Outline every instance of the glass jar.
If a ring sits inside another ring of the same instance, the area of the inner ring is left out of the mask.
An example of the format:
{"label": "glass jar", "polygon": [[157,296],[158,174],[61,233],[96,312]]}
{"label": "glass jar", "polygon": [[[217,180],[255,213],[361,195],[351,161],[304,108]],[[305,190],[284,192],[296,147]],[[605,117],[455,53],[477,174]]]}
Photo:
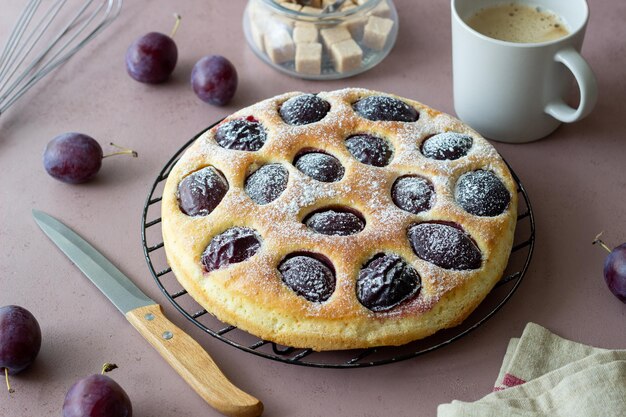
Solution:
{"label": "glass jar", "polygon": [[365,71],[375,66],[387,56],[395,43],[398,31],[398,16],[392,0],[346,0],[334,11],[329,11],[337,0],[262,0],[249,0],[243,19],[244,32],[248,43],[254,52],[265,62],[276,69],[293,76],[306,79],[322,80],[346,78]]}

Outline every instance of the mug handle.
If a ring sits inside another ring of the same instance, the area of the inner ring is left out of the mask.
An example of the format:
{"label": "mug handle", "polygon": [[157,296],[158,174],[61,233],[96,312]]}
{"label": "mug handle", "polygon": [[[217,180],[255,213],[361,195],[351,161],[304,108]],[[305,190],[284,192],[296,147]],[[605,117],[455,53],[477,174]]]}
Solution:
{"label": "mug handle", "polygon": [[572,47],[568,47],[557,52],[554,58],[557,62],[564,64],[573,74],[579,87],[580,93],[580,103],[577,110],[568,105],[560,98],[549,103],[546,107],[545,112],[561,122],[575,122],[587,116],[593,109],[597,101],[598,90],[596,79],[589,65],[579,53]]}

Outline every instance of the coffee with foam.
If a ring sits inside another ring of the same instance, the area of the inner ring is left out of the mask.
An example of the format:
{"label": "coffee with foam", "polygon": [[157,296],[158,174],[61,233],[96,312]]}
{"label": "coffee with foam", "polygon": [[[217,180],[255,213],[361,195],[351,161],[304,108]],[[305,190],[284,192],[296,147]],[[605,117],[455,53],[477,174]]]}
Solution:
{"label": "coffee with foam", "polygon": [[567,36],[569,32],[566,23],[557,15],[544,9],[516,3],[507,3],[482,9],[467,20],[467,24],[473,29],[486,36],[500,40],[517,43],[540,43],[558,39]]}

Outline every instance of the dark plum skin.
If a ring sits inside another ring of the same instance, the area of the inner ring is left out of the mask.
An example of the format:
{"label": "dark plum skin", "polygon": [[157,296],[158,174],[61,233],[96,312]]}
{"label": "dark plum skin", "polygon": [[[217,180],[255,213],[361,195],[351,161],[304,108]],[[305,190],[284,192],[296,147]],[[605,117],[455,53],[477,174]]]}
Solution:
{"label": "dark plum skin", "polygon": [[468,135],[452,132],[446,132],[432,136],[424,141],[422,145],[422,154],[427,157],[438,160],[455,160],[467,155],[473,144],[473,138]]}
{"label": "dark plum skin", "polygon": [[305,255],[297,255],[286,259],[278,266],[284,283],[297,294],[309,301],[314,302],[324,302],[331,296],[335,289],[336,281],[335,275],[331,267],[324,262],[311,256]]}
{"label": "dark plum skin", "polygon": [[226,267],[231,264],[242,262],[251,257],[259,250],[261,243],[260,235],[254,230],[246,227],[233,227],[216,236],[212,239],[202,255],[201,260],[207,272]]}
{"label": "dark plum skin", "polygon": [[482,264],[482,256],[480,251],[469,235],[458,227],[439,223],[420,223],[409,228],[408,235],[411,246],[417,256],[440,267],[445,269],[462,270],[471,270],[480,268]]}
{"label": "dark plum skin", "polygon": [[388,96],[370,96],[360,100],[353,104],[353,108],[360,116],[373,121],[390,121],[413,122],[418,121],[419,113],[413,107],[402,101]]}
{"label": "dark plum skin", "polygon": [[279,164],[267,164],[258,169],[246,179],[245,186],[245,190],[249,197],[255,202],[260,205],[269,204],[280,196],[287,187],[289,174],[287,170]]}
{"label": "dark plum skin", "polygon": [[132,417],[132,406],[129,398],[125,391],[116,382],[106,375],[94,374],[78,381],[70,388],[65,398],[62,409],[63,417]]}
{"label": "dark plum skin", "polygon": [[502,213],[508,207],[511,197],[508,190],[499,178],[492,171],[477,170],[462,175],[457,182],[455,192],[455,199],[460,206],[469,213],[478,216],[496,216]]}
{"label": "dark plum skin", "polygon": [[358,233],[364,229],[365,225],[365,221],[355,214],[348,211],[341,211],[329,209],[330,210],[319,211],[309,216],[305,221],[308,228],[318,233],[326,235],[332,235],[345,236]]}
{"label": "dark plum skin", "polygon": [[0,307],[0,369],[4,374],[4,368],[7,368],[9,374],[16,374],[22,371],[31,365],[34,361],[40,350],[42,339],[40,326],[34,316],[27,310],[22,307],[13,305]]}
{"label": "dark plum skin", "polygon": [[191,83],[193,90],[200,99],[205,102],[213,105],[222,106],[226,105],[234,97],[238,83],[238,77],[237,72],[234,66],[229,60],[222,56],[216,55],[202,57],[194,66],[191,75]]}
{"label": "dark plum skin", "polygon": [[235,119],[222,124],[216,129],[215,140],[222,148],[246,151],[257,151],[263,146],[267,138],[265,130],[261,123],[251,117],[244,119]]}
{"label": "dark plum skin", "polygon": [[177,47],[172,38],[164,34],[156,32],[151,32],[135,40],[129,47],[126,53],[126,66],[128,74],[138,82],[154,84],[165,82],[169,77],[173,71],[177,63],[178,53]]}
{"label": "dark plum skin", "polygon": [[414,214],[429,210],[432,207],[435,196],[433,185],[425,178],[414,176],[405,176],[397,179],[392,187],[392,198],[395,204],[401,209]]}
{"label": "dark plum skin", "polygon": [[323,119],[330,110],[330,103],[313,94],[303,94],[289,99],[280,106],[280,114],[282,118],[287,124],[294,125],[304,125],[317,122]]}
{"label": "dark plum skin", "polygon": [[612,250],[605,260],[604,265],[604,279],[611,292],[622,302],[626,304],[626,243],[625,243],[618,246]]}
{"label": "dark plum skin", "polygon": [[348,137],[345,143],[348,150],[357,160],[364,164],[380,167],[388,165],[392,157],[393,151],[391,146],[387,140],[374,136],[366,134],[359,134]]}
{"label": "dark plum skin", "polygon": [[330,155],[319,152],[311,152],[302,155],[296,159],[294,164],[296,168],[308,176],[316,180],[323,182],[334,182],[338,181],[343,177],[345,170],[338,159]]}
{"label": "dark plum skin", "polygon": [[359,302],[371,311],[379,312],[389,310],[417,294],[421,287],[421,281],[418,272],[397,255],[393,254],[378,254],[361,269],[356,285],[356,291]]}
{"label": "dark plum skin", "polygon": [[89,136],[81,133],[73,132],[69,132],[60,135],[52,139],[47,145],[44,151],[43,158],[44,167],[48,174],[54,178],[66,183],[75,184],[87,182],[93,178],[101,168],[103,156],[103,152],[101,147],[96,140]]}
{"label": "dark plum skin", "polygon": [[206,216],[212,212],[219,204],[229,189],[228,181],[217,171],[212,167],[205,167],[188,175],[179,183],[178,190],[178,198],[179,206],[182,212],[190,216]]}

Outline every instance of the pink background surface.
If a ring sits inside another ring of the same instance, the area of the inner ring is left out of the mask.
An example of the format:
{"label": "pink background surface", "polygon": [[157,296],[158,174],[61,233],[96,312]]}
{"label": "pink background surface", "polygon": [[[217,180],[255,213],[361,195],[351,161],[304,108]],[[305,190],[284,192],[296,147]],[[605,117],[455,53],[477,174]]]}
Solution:
{"label": "pink background surface", "polygon": [[[43,333],[43,348],[32,369],[11,378],[16,392],[10,396],[0,390],[0,416],[59,416],[65,392],[76,379],[98,371],[104,361],[116,362],[121,368],[112,374],[132,398],[136,417],[218,416],[197,396],[36,226],[30,215],[33,207],[51,213],[73,227],[111,259],[151,297],[163,305],[168,316],[200,342],[235,383],[265,402],[266,416],[434,416],[437,404],[454,400],[476,400],[491,390],[508,340],[520,335],[525,324],[533,320],[565,337],[607,348],[626,348],[625,306],[610,294],[602,279],[603,250],[590,244],[595,234],[604,229],[606,242],[615,247],[626,239],[625,181],[626,133],[626,50],[625,3],[606,0],[590,1],[591,17],[583,53],[597,74],[601,95],[595,112],[582,122],[564,126],[543,141],[522,145],[494,144],[522,179],[534,206],[537,223],[537,243],[533,262],[518,292],[496,316],[466,338],[436,352],[398,364],[358,370],[327,370],[291,366],[249,355],[204,334],[175,311],[155,285],[143,257],[140,233],[141,211],[150,186],[163,165],[178,148],[202,128],[244,106],[289,90],[316,91],[356,86],[400,94],[452,114],[450,16],[448,1],[396,1],[400,16],[399,40],[388,58],[375,69],[351,79],[332,82],[306,82],[278,73],[261,63],[244,42],[241,24],[244,1],[127,1],[119,19],[103,35],[31,91],[0,118],[0,166],[3,174],[0,195],[0,305],[17,304],[28,308],[39,320]],[[97,181],[72,187],[50,178],[42,167],[41,152],[50,139],[65,131],[80,131],[97,138],[107,151],[109,140],[137,149],[140,159],[114,158],[105,160]],[[169,83],[150,87],[133,81],[124,70],[124,52],[133,39],[149,31],[169,32],[174,10],[184,17],[176,38],[180,61]],[[188,86],[192,64],[206,54],[221,54],[233,61],[241,77],[236,98],[225,108],[212,107],[199,101]],[[4,40],[24,1],[8,0],[0,12],[0,38]]]}

